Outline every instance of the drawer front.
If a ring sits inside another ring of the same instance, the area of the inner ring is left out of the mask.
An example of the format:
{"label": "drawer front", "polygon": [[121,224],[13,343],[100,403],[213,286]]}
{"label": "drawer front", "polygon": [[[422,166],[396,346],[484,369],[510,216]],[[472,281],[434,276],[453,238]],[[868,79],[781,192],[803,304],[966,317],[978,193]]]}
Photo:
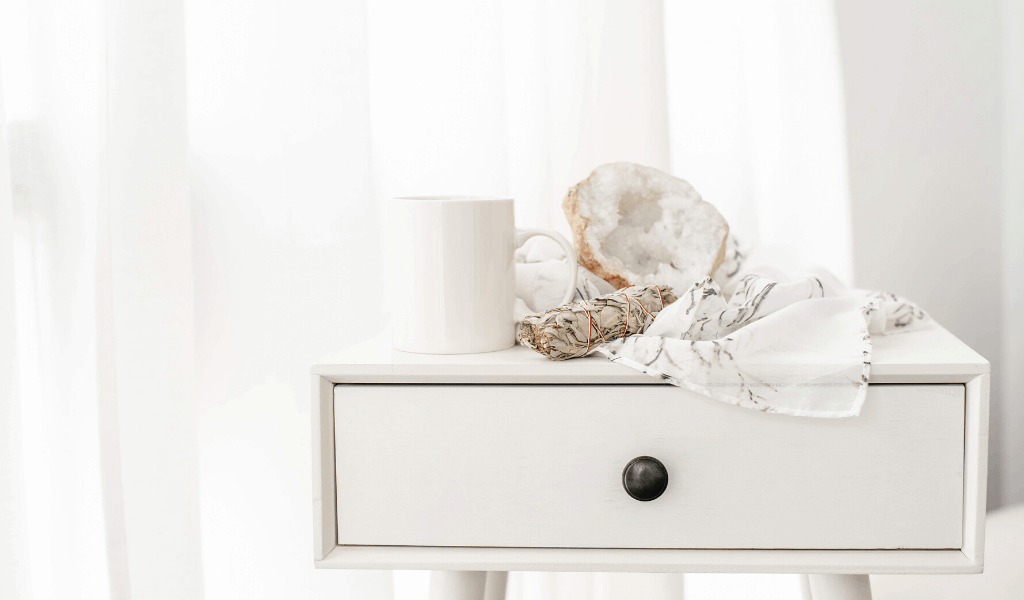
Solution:
{"label": "drawer front", "polygon": [[[815,419],[761,413],[728,405],[673,386],[499,385],[342,385],[335,386],[338,544],[359,545],[636,548],[938,549],[962,546],[964,385],[872,385],[859,418]],[[635,456],[656,457],[668,470],[668,486],[658,499],[637,502],[623,489],[622,470]]]}

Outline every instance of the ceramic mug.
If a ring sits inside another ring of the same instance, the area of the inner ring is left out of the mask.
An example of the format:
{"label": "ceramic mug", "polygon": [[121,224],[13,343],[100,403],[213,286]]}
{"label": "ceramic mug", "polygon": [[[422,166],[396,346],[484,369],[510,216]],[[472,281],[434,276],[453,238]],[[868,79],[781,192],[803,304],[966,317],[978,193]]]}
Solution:
{"label": "ceramic mug", "polygon": [[389,271],[392,282],[393,348],[403,351],[430,354],[455,354],[489,352],[511,348],[515,343],[513,309],[515,298],[515,249],[534,236],[548,236],[561,246],[569,259],[570,277],[562,304],[572,302],[577,276],[577,258],[571,244],[557,232],[541,229],[517,229],[514,225],[514,199],[499,197],[434,196],[395,198],[389,203]]}

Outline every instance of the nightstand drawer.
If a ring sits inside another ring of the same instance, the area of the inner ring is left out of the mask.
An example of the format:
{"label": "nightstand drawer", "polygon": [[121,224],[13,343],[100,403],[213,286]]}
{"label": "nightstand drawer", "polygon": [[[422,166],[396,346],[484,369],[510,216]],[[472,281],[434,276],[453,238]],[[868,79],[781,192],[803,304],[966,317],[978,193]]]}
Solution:
{"label": "nightstand drawer", "polygon": [[[961,548],[963,525],[965,387],[961,384],[923,385],[871,385],[861,416],[850,419],[816,419],[764,414],[720,402],[668,385],[424,385],[340,384],[334,390],[338,544],[349,545],[532,547],[566,548],[929,549]],[[650,456],[663,463],[669,478],[663,495],[652,501],[636,501],[623,487],[623,467],[638,456]]]}

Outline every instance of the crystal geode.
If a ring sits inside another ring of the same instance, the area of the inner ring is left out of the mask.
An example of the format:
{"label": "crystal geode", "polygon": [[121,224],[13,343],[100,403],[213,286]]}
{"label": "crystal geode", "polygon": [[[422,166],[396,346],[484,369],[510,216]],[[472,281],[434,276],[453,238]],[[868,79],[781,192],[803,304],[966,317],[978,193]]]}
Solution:
{"label": "crystal geode", "polygon": [[678,290],[685,290],[712,273],[725,258],[728,224],[714,206],[704,201],[689,183],[653,168],[626,162],[601,165],[585,180],[570,189],[562,204],[563,210],[572,229],[575,248],[581,264],[617,288],[633,285],[667,284]]}

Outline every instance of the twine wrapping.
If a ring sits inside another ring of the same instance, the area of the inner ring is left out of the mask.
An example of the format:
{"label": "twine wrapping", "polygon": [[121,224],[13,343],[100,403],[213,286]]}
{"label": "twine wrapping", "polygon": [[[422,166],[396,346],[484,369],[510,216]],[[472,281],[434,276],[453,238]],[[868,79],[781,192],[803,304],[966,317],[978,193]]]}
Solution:
{"label": "twine wrapping", "polygon": [[553,360],[564,360],[587,355],[601,343],[645,331],[662,309],[677,299],[669,286],[645,286],[630,286],[611,294],[602,295],[585,302],[564,305],[524,319],[518,333],[518,339],[524,345]]}

